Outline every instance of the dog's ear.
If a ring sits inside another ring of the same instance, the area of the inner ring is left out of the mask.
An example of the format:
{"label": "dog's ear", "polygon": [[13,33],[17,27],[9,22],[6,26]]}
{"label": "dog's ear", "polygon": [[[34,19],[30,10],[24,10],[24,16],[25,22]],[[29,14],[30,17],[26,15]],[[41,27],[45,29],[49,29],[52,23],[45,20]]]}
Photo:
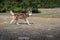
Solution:
{"label": "dog's ear", "polygon": [[32,13],[32,11],[28,11],[28,13]]}

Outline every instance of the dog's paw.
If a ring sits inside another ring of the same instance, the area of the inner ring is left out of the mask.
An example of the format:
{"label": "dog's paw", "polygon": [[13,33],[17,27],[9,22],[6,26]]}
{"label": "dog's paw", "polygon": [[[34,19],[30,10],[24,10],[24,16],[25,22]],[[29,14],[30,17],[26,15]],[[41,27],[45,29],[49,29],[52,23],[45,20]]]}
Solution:
{"label": "dog's paw", "polygon": [[20,25],[18,22],[17,25]]}
{"label": "dog's paw", "polygon": [[27,24],[30,25],[32,24]]}

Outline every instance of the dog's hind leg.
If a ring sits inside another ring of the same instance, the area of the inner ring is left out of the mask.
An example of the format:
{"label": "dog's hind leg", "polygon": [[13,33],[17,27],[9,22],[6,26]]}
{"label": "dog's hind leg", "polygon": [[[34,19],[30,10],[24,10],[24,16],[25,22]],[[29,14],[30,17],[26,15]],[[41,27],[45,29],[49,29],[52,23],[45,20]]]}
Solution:
{"label": "dog's hind leg", "polygon": [[14,16],[13,16],[11,21],[10,22],[11,25],[15,20]]}
{"label": "dog's hind leg", "polygon": [[19,25],[19,23],[17,19],[15,23],[15,24]]}
{"label": "dog's hind leg", "polygon": [[10,23],[11,24],[15,21],[13,20],[11,20]]}

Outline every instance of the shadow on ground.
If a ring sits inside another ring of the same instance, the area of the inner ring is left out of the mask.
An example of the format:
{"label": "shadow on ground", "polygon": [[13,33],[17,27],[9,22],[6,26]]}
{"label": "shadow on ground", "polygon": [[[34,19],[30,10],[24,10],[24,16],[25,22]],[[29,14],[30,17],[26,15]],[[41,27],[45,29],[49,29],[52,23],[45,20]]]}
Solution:
{"label": "shadow on ground", "polygon": [[0,40],[60,40],[60,25],[58,24],[50,24],[52,23],[48,24],[49,23],[43,24],[34,24],[28,25],[24,24],[24,26],[21,22],[20,25],[10,24],[0,24]]}

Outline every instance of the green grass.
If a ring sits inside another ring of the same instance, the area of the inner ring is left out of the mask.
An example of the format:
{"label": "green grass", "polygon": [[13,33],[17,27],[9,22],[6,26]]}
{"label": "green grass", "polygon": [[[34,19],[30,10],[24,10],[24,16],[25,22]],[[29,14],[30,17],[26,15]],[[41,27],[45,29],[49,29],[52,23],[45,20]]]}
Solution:
{"label": "green grass", "polygon": [[[44,13],[34,13],[36,14],[33,13],[32,17],[40,17],[51,18],[60,18],[60,14],[55,13],[57,14],[49,14],[51,15]],[[11,16],[11,14],[7,13],[0,13],[0,16]]]}
{"label": "green grass", "polygon": [[0,16],[10,16],[12,14],[6,13],[0,13]]}

